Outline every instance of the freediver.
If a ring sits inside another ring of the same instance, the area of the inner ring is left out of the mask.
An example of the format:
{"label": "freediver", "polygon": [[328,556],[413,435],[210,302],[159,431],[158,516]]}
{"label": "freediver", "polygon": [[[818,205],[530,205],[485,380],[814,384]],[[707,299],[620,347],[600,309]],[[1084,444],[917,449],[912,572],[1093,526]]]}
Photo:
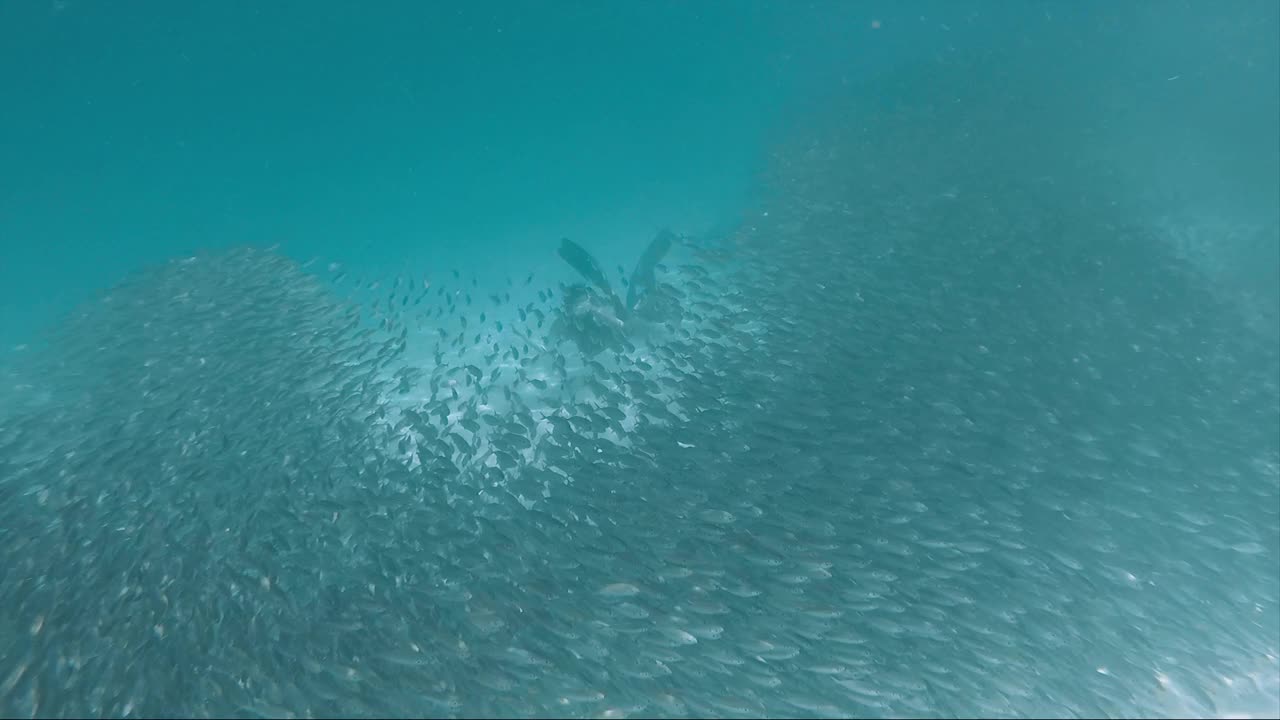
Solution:
{"label": "freediver", "polygon": [[654,272],[677,238],[670,230],[662,229],[652,240],[638,261],[629,279],[625,303],[615,293],[602,269],[591,254],[582,247],[567,238],[562,239],[557,253],[589,282],[564,285],[561,315],[552,327],[574,342],[586,357],[592,357],[607,349],[623,349],[629,344],[628,339],[643,322],[655,320],[662,316],[663,304]]}

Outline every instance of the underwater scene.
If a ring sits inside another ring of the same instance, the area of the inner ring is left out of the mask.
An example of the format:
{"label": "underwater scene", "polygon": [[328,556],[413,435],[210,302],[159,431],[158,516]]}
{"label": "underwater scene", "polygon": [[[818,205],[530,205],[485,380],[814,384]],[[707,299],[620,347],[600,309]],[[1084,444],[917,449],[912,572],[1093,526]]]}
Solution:
{"label": "underwater scene", "polygon": [[1275,717],[1280,714],[1280,5],[1272,0],[779,0],[307,1],[12,0],[0,4],[0,717],[744,717]]}

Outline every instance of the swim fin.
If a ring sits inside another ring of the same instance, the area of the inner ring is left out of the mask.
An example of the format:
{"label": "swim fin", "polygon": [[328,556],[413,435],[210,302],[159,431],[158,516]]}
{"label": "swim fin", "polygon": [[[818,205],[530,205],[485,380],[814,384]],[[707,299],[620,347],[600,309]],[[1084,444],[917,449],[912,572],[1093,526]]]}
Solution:
{"label": "swim fin", "polygon": [[654,271],[656,266],[669,251],[677,237],[669,229],[662,229],[651,242],[637,263],[631,276],[627,294],[626,307],[628,312],[633,312],[644,295],[654,290],[656,283]]}
{"label": "swim fin", "polygon": [[558,253],[564,260],[594,285],[612,298],[617,298],[604,273],[598,264],[588,251],[567,238],[562,238]]}

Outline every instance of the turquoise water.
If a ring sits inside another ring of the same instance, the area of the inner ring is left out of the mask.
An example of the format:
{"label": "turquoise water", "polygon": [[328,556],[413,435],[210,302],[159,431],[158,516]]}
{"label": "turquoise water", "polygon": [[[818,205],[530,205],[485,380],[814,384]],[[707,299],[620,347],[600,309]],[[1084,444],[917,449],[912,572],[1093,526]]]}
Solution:
{"label": "turquoise water", "polygon": [[775,5],[715,8],[684,4],[390,3],[371,9],[359,3],[275,3],[254,7],[212,3],[138,3],[116,8],[90,4],[12,3],[3,8],[5,120],[5,326],[35,329],[29,310],[53,310],[145,263],[211,246],[279,243],[290,253],[372,265],[416,261],[486,267],[495,248],[518,269],[552,264],[554,244],[562,234],[590,238],[597,244],[639,245],[659,225],[703,226],[733,218],[748,190],[763,133],[775,121],[795,74],[781,59],[791,10]]}
{"label": "turquoise water", "polygon": [[[966,12],[945,3],[912,11],[835,3],[387,3],[372,9],[358,3],[275,3],[250,8],[217,2],[139,2],[120,8],[73,2],[18,2],[0,8],[4,125],[2,327],[16,342],[101,287],[144,264],[214,246],[278,243],[296,257],[318,255],[344,263],[492,266],[495,247],[513,268],[556,266],[550,251],[561,235],[586,238],[600,248],[639,246],[663,224],[693,232],[733,224],[745,210],[767,141],[797,99],[814,98],[840,79],[863,78],[957,36],[970,44],[993,32],[965,22]],[[910,31],[892,37],[868,26],[880,14]],[[988,17],[1001,25],[1012,23],[1005,8]]]}
{"label": "turquoise water", "polygon": [[[23,716],[974,716],[1274,716],[1280,709],[1280,11],[1274,2],[446,2],[102,3],[54,0],[0,3],[0,595],[0,714]],[[646,245],[665,227],[682,237],[657,269],[653,306],[622,313],[623,337],[599,356],[582,351],[583,311],[562,304],[564,285],[584,281],[556,252],[564,236],[593,254],[619,297]]]}

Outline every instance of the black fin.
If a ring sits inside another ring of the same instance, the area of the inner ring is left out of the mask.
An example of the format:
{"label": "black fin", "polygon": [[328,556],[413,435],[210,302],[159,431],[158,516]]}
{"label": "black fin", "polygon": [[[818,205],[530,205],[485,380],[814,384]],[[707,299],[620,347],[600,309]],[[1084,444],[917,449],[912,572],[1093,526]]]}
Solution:
{"label": "black fin", "polygon": [[617,298],[604,273],[593,257],[583,248],[567,238],[562,238],[558,253],[561,257],[585,278],[612,298]]}
{"label": "black fin", "polygon": [[627,295],[626,308],[629,312],[635,310],[636,306],[643,296],[653,290],[656,284],[654,269],[671,248],[676,238],[673,232],[663,228],[651,242],[639,260],[632,274]]}

